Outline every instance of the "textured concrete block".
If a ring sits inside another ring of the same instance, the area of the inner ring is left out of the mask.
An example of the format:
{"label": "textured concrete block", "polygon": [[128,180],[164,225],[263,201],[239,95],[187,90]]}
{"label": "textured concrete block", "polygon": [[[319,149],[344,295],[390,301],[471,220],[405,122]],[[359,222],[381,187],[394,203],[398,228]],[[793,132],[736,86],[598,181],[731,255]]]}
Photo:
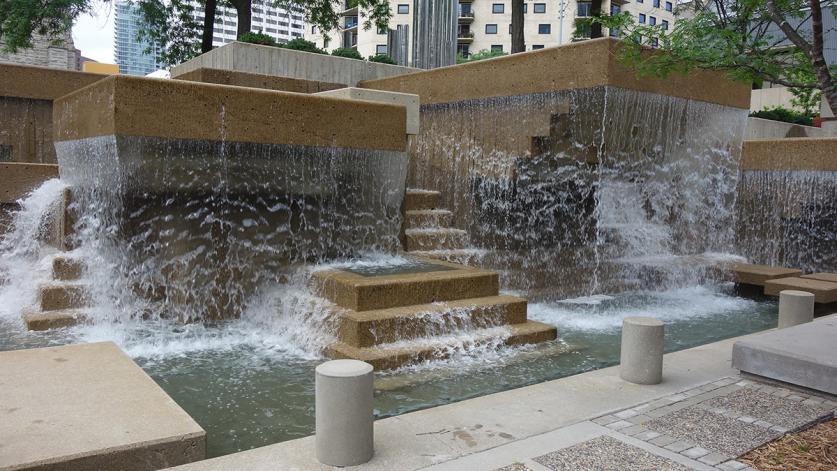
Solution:
{"label": "textured concrete block", "polygon": [[51,164],[17,163],[5,162],[0,164],[0,203],[14,203],[39,186],[45,181],[59,176],[58,169],[58,165]]}
{"label": "textured concrete block", "polygon": [[345,87],[344,84],[333,83],[295,78],[269,75],[257,73],[248,73],[239,71],[205,68],[199,68],[175,77],[181,80],[256,88],[299,93],[316,93]]}
{"label": "textured concrete block", "polygon": [[349,87],[316,93],[320,96],[327,96],[357,100],[362,100],[382,103],[393,104],[406,107],[407,113],[407,118],[406,133],[412,135],[417,135],[419,131],[420,120],[419,115],[419,96],[414,94],[375,90],[352,87]]}
{"label": "textured concrete block", "polygon": [[749,140],[744,142],[742,158],[740,165],[741,170],[797,170],[820,171],[837,171],[837,161],[834,157],[837,153],[837,138],[806,138]]}
{"label": "textured concrete block", "polygon": [[759,286],[764,286],[765,282],[775,278],[792,277],[802,274],[801,270],[781,267],[775,267],[763,265],[736,263],[729,266],[734,275],[734,281],[738,283]]}
{"label": "textured concrete block", "polygon": [[0,469],[35,469],[88,470],[94,469],[153,470],[200,460],[205,457],[205,433],[155,382],[112,343],[100,343],[0,352],[0,401],[3,417],[0,421]]}
{"label": "textured concrete block", "polygon": [[831,315],[812,322],[762,334],[738,341],[733,345],[732,366],[744,372],[837,395],[837,357],[834,353],[837,342],[837,315]]}
{"label": "textured concrete block", "polygon": [[796,290],[808,292],[814,294],[816,303],[820,303],[825,304],[837,302],[837,283],[813,279],[794,277],[778,278],[766,281],[764,285],[764,294],[770,296],[779,296],[779,293],[784,290]]}

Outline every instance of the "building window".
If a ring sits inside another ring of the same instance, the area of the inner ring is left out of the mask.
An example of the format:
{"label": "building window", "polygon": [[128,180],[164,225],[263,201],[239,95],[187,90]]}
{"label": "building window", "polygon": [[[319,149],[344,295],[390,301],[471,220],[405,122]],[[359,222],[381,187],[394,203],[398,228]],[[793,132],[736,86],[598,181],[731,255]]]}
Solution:
{"label": "building window", "polygon": [[673,8],[673,6],[672,2],[665,2],[665,10],[669,12],[672,12]]}
{"label": "building window", "polygon": [[385,45],[376,45],[376,54],[379,55],[384,55],[388,54],[388,52],[387,45],[383,44]]}
{"label": "building window", "polygon": [[497,34],[497,24],[486,24],[485,27],[485,34]]}
{"label": "building window", "polygon": [[523,9],[524,14],[527,13],[528,13],[528,5],[529,4],[525,3],[524,2]]}
{"label": "building window", "polygon": [[638,16],[638,23],[643,24],[645,24],[646,20],[646,15],[643,13],[639,13]]}
{"label": "building window", "polygon": [[591,2],[578,2],[577,7],[577,17],[589,17],[591,13]]}
{"label": "building window", "polygon": [[457,53],[463,57],[468,58],[470,54],[469,51],[469,45],[465,44],[460,44],[458,45],[457,46]]}
{"label": "building window", "polygon": [[472,5],[469,3],[463,3],[459,4],[460,17],[462,17],[470,15],[472,11]]}
{"label": "building window", "polygon": [[503,45],[491,45],[491,51],[494,52],[503,52]]}
{"label": "building window", "polygon": [[[408,14],[409,12],[409,5],[407,4],[398,4],[397,7],[397,13],[400,14]],[[658,2],[660,1],[658,0],[654,0]]]}
{"label": "building window", "polygon": [[650,16],[649,19],[649,25],[653,26],[656,25],[656,17],[652,16]]}
{"label": "building window", "polygon": [[504,4],[500,3],[496,3],[492,4],[492,13],[497,14],[503,14],[504,12]]}
{"label": "building window", "polygon": [[534,3],[533,6],[533,12],[536,13],[546,13],[546,4],[544,3]]}
{"label": "building window", "polygon": [[509,24],[509,31],[508,31],[511,36],[512,33],[512,24]]}
{"label": "building window", "polygon": [[666,20],[662,20],[661,22],[663,30],[666,30],[666,32],[669,28],[669,22]]}
{"label": "building window", "polygon": [[653,38],[652,41],[652,47],[657,48],[659,46],[659,42],[658,38]]}
{"label": "building window", "polygon": [[653,3],[653,7],[658,8],[660,7],[660,0],[653,0],[652,5]]}
{"label": "building window", "polygon": [[538,27],[538,34],[551,34],[551,24],[539,24]]}
{"label": "building window", "polygon": [[316,34],[317,32],[317,26],[315,25],[313,25],[311,29],[312,34]]}
{"label": "building window", "polygon": [[532,45],[532,50],[536,50],[543,49],[544,47],[544,45]]}

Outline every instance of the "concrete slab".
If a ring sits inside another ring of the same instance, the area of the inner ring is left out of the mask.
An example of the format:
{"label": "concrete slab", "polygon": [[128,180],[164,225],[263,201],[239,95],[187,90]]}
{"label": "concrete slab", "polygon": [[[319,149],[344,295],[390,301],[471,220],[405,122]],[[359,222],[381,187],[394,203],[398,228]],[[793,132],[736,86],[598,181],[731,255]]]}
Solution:
{"label": "concrete slab", "polygon": [[768,279],[764,285],[764,294],[770,296],[778,296],[781,291],[786,290],[798,290],[813,293],[815,296],[815,303],[826,304],[837,302],[837,283],[814,279],[795,277]]}
{"label": "concrete slab", "polygon": [[407,112],[407,118],[406,133],[410,135],[417,135],[419,131],[419,126],[420,122],[419,117],[420,113],[419,108],[419,96],[415,94],[375,90],[352,87],[348,87],[315,93],[318,95],[356,100],[360,100],[399,105],[405,107]]}
{"label": "concrete slab", "polygon": [[837,314],[818,319],[813,322],[749,337],[736,342],[733,349],[732,364],[743,372],[832,394],[837,394],[837,356],[834,349],[837,344]]}
{"label": "concrete slab", "polygon": [[83,470],[96,469],[151,470],[192,462],[205,458],[205,431],[171,399],[165,392],[112,342],[100,343],[0,352],[0,457],[0,469],[42,469]]}
{"label": "concrete slab", "polygon": [[778,278],[791,277],[801,275],[801,270],[781,267],[775,267],[763,265],[736,263],[729,266],[734,275],[734,281],[738,283],[759,286],[763,286],[767,280]]}
{"label": "concrete slab", "polygon": [[837,283],[837,274],[831,273],[819,272],[821,273],[816,273],[804,275],[801,275],[800,278],[820,280],[830,282]]}

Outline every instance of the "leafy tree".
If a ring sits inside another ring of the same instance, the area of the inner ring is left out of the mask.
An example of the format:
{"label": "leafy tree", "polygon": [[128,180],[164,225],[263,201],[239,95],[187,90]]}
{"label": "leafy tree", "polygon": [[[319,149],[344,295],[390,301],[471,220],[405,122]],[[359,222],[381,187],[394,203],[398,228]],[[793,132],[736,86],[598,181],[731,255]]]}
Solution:
{"label": "leafy tree", "polygon": [[457,64],[467,63],[507,55],[507,53],[502,51],[489,50],[485,50],[485,49],[478,52],[472,54],[467,58],[460,54],[457,55]]}
{"label": "leafy tree", "polygon": [[813,125],[813,120],[811,116],[805,113],[803,113],[780,106],[764,108],[763,110],[751,113],[750,116],[765,119],[809,126]]}
{"label": "leafy tree", "polygon": [[201,33],[200,24],[193,18],[194,10],[193,5],[183,0],[146,0],[136,4],[144,17],[146,27],[138,32],[138,40],[147,40],[150,45],[146,52],[150,52],[154,45],[165,45],[161,54],[161,59],[163,63],[171,65],[183,62],[201,53],[201,44],[199,40]]}
{"label": "leafy tree", "polygon": [[244,34],[237,38],[238,41],[256,44],[272,46],[278,46],[278,44],[272,36],[258,32],[249,32]]}
{"label": "leafy tree", "polygon": [[[589,20],[593,24],[619,29],[625,38],[619,59],[635,68],[640,75],[652,75],[664,77],[673,72],[686,73],[694,69],[725,70],[732,78],[747,81],[768,81],[799,90],[821,90],[832,110],[837,112],[837,83],[834,76],[836,70],[826,64],[823,53],[823,8],[837,14],[837,0],[694,0],[694,17],[680,17],[671,30],[667,32],[661,24],[653,26],[636,24],[630,14],[622,13],[611,16],[600,15]],[[648,46],[657,48],[666,54],[647,53]]]}
{"label": "leafy tree", "polygon": [[371,62],[382,63],[388,64],[397,65],[396,61],[392,59],[389,55],[385,54],[378,54],[373,56],[369,56],[368,60]]}
{"label": "leafy tree", "polygon": [[306,40],[302,38],[296,38],[284,44],[279,44],[279,47],[295,50],[314,53],[321,54],[329,54],[324,50],[319,48],[312,42]]}
{"label": "leafy tree", "polygon": [[341,57],[353,59],[363,60],[363,58],[357,50],[353,48],[349,48],[341,47],[342,48],[337,48],[332,51],[331,55]]}

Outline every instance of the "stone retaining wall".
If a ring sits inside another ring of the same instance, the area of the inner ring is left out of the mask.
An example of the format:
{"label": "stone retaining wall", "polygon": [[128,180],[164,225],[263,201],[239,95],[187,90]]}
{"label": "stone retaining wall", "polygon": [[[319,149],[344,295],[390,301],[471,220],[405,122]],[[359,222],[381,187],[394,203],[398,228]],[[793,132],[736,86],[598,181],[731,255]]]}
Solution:
{"label": "stone retaining wall", "polygon": [[301,93],[315,93],[343,88],[347,86],[343,84],[276,76],[228,70],[205,68],[198,68],[182,74],[174,78],[181,80],[256,88]]}

